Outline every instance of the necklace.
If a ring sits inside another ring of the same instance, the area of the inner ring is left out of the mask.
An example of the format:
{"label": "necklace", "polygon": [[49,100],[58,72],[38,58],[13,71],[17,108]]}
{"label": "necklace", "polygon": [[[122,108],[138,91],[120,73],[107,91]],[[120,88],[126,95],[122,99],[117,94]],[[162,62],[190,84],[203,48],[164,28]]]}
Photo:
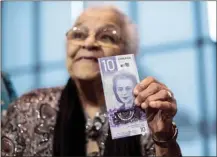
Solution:
{"label": "necklace", "polygon": [[118,118],[122,121],[128,121],[132,119],[134,115],[134,110],[127,110],[125,111],[117,112],[117,114]]}
{"label": "necklace", "polygon": [[106,113],[101,113],[97,112],[94,118],[92,120],[87,114],[86,117],[87,117],[86,130],[87,142],[90,138],[90,140],[96,141],[100,151],[98,152],[93,152],[87,155],[90,156],[102,156],[104,152],[105,144],[106,139],[108,135],[108,121]]}

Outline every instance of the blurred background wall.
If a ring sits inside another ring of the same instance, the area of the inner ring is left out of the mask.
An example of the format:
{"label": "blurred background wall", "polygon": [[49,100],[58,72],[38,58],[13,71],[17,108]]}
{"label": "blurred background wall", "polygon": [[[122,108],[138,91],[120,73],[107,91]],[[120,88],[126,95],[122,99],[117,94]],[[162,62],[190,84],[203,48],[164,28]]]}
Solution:
{"label": "blurred background wall", "polygon": [[1,6],[2,12],[2,59],[1,57],[2,70],[8,74],[18,97],[26,92],[38,88],[65,85],[68,75],[65,66],[65,34],[72,25],[78,15],[88,6],[112,4],[118,7],[129,16],[137,25],[140,37],[140,52],[137,57],[140,76],[142,78],[149,75],[154,76],[169,86],[176,96],[178,105],[178,113],[175,120],[179,128],[179,136],[178,140],[184,156],[216,156],[216,2],[194,1],[154,2],[148,1],[134,2],[126,1],[101,2],[93,1],[85,2],[77,1],[73,2],[67,1],[60,2],[56,1],[28,2],[8,2],[3,1]]}

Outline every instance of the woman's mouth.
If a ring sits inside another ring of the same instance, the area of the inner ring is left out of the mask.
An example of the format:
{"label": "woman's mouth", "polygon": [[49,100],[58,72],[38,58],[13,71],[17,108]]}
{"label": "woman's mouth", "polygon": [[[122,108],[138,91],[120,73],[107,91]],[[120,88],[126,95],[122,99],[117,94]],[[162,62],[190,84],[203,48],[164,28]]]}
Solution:
{"label": "woman's mouth", "polygon": [[127,97],[121,97],[126,100],[129,98]]}
{"label": "woman's mouth", "polygon": [[82,56],[84,57],[79,57],[78,60],[88,60],[96,62],[98,62],[98,58],[97,57],[89,56]]}

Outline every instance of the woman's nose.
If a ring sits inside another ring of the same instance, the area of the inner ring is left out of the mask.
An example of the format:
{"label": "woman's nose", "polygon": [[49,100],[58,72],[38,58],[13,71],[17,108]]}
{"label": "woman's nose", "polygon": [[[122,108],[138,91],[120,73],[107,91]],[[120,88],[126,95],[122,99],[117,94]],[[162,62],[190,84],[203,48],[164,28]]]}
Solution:
{"label": "woman's nose", "polygon": [[96,40],[94,35],[89,35],[91,36],[88,36],[84,42],[83,48],[90,49],[95,49],[99,48],[99,46],[96,42]]}
{"label": "woman's nose", "polygon": [[125,90],[124,89],[122,93],[125,95],[127,94],[127,91]]}

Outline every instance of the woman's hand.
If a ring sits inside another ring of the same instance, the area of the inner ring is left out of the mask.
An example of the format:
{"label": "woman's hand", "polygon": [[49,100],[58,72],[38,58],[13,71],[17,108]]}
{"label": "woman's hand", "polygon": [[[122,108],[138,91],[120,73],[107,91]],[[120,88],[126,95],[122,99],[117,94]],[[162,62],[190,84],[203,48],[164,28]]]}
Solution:
{"label": "woman's hand", "polygon": [[155,79],[152,77],[147,77],[138,84],[136,86],[134,89],[135,100],[135,104],[139,106],[146,111],[147,118],[148,124],[153,134],[157,139],[161,140],[165,140],[169,139],[173,136],[174,132],[172,125],[173,118],[175,115],[177,111],[177,106],[175,98],[173,96],[172,92],[163,84],[159,82]]}

